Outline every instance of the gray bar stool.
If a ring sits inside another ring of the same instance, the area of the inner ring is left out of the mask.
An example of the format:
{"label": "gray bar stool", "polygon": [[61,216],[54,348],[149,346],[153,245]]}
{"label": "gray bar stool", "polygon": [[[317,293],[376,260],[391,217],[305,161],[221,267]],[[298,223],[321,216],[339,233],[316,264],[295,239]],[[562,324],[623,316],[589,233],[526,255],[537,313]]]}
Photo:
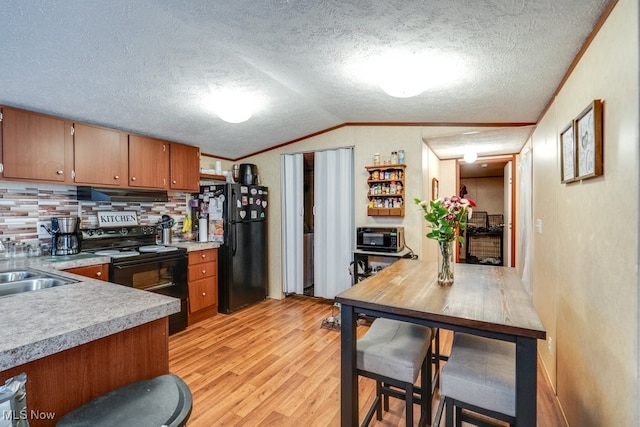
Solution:
{"label": "gray bar stool", "polygon": [[192,407],[192,395],[186,383],[176,375],[166,374],[147,380],[139,381],[126,385],[99,397],[63,416],[57,423],[57,427],[125,427],[129,426],[142,427],[181,427],[185,425],[191,413]]}
{"label": "gray bar stool", "polygon": [[[431,379],[432,375],[431,362],[432,358],[431,349],[431,328],[390,319],[377,318],[373,322],[366,334],[357,341],[357,365],[358,375],[367,377],[376,380],[376,397],[361,425],[367,426],[376,412],[378,420],[382,420],[382,402],[380,398],[384,397],[384,408],[386,412],[389,408],[388,401],[389,396],[405,400],[406,404],[406,426],[413,426],[413,404],[415,398],[421,407],[421,415],[419,425],[431,424]],[[420,387],[414,386],[419,373],[421,377]]]}
{"label": "gray bar stool", "polygon": [[[455,424],[459,427],[463,421],[480,426],[493,425],[467,412],[463,413],[462,408],[494,419],[507,422],[511,426],[515,426],[515,344],[503,341],[462,333],[455,333],[450,355],[441,372],[440,389],[446,411],[446,427],[453,427],[455,408]],[[439,426],[441,406],[436,417]]]}

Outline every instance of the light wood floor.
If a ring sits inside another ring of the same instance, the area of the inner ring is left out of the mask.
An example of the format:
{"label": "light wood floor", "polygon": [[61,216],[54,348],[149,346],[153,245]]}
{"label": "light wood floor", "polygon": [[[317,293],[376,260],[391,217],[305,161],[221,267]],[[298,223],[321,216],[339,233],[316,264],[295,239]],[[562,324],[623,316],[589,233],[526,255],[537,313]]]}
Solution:
{"label": "light wood floor", "polygon": [[[280,301],[270,299],[231,315],[219,314],[170,337],[170,371],[184,379],[191,389],[194,401],[189,427],[232,426],[313,426],[324,427],[340,425],[340,332],[320,327],[324,319],[332,314],[333,307],[325,301],[304,297],[290,297]],[[546,427],[566,426],[550,386],[538,369],[538,425]],[[404,402],[391,398],[390,411],[384,414],[382,422],[372,421],[371,426],[404,426]],[[359,388],[361,420],[372,401],[376,383],[361,377]],[[448,354],[451,334],[444,333],[441,345],[444,354]],[[366,325],[358,328],[359,337],[366,331]],[[438,397],[434,397],[434,415]],[[418,409],[416,405],[415,411],[417,423]]]}

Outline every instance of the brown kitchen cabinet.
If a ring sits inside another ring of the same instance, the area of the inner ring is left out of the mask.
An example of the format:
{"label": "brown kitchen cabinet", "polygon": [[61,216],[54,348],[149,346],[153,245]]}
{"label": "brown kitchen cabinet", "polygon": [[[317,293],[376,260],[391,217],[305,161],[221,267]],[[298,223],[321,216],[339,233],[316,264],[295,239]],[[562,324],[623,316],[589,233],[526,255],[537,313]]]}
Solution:
{"label": "brown kitchen cabinet", "polygon": [[127,186],[127,134],[122,132],[90,125],[76,123],[73,127],[74,167],[74,183],[84,185]]}
{"label": "brown kitchen cabinet", "polygon": [[169,142],[153,138],[129,134],[129,180],[128,185],[131,187],[137,187],[161,189],[168,189],[169,174],[170,144]]}
{"label": "brown kitchen cabinet", "polygon": [[404,217],[405,213],[405,177],[406,165],[402,164],[393,164],[389,165],[365,166],[369,176],[367,181],[368,187],[368,197],[369,201],[367,211],[368,216],[395,216]]}
{"label": "brown kitchen cabinet", "polygon": [[41,181],[63,184],[90,185],[112,187],[126,187],[186,191],[199,191],[200,149],[196,147],[127,133],[112,129],[82,123],[10,107],[0,106],[0,177],[8,180]]}
{"label": "brown kitchen cabinet", "polygon": [[218,268],[217,264],[218,252],[217,248],[213,248],[189,252],[188,257],[188,277],[189,299],[189,314],[188,321],[189,325],[193,324],[217,314],[218,298]]}
{"label": "brown kitchen cabinet", "polygon": [[200,151],[198,147],[175,143],[170,143],[170,190],[199,191],[200,169]]}
{"label": "brown kitchen cabinet", "polygon": [[105,281],[109,281],[109,264],[100,264],[94,265],[81,267],[77,267],[63,270],[66,272],[76,274],[87,277],[99,280]]}
{"label": "brown kitchen cabinet", "polygon": [[44,181],[59,183],[71,182],[71,138],[67,124],[63,119],[48,116],[8,107],[1,107],[1,122],[2,128],[1,137],[2,151],[1,149],[2,178]]}
{"label": "brown kitchen cabinet", "polygon": [[[29,425],[33,427],[54,427],[62,416],[100,396],[127,384],[169,373],[168,323],[165,317],[64,350],[0,372],[0,383],[4,384],[7,379],[24,372],[28,379],[25,386],[28,397]],[[53,309],[51,322],[56,321]],[[34,412],[41,416],[33,416]]]}

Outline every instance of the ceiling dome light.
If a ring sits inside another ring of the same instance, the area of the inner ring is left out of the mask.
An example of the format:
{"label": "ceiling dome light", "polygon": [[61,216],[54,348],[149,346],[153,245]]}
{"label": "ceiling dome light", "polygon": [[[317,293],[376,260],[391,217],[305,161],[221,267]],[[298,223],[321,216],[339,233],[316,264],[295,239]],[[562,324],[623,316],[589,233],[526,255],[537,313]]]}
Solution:
{"label": "ceiling dome light", "polygon": [[464,155],[464,161],[467,163],[474,163],[477,159],[477,153],[474,151],[467,151]]}
{"label": "ceiling dome light", "polygon": [[379,81],[379,85],[385,93],[393,97],[402,98],[407,98],[414,97],[422,93],[426,88],[425,79],[420,67],[415,64],[411,64],[407,61],[401,62],[393,61],[391,64],[386,66],[380,74]]}
{"label": "ceiling dome light", "polygon": [[436,88],[441,89],[456,83],[462,74],[463,66],[459,60],[449,55],[437,53],[418,53],[394,52],[378,58],[369,64],[369,70],[376,70],[374,74],[377,84],[390,96],[401,98],[407,98],[419,95],[428,89]]}
{"label": "ceiling dome light", "polygon": [[402,98],[407,98],[414,97],[422,93],[424,89],[420,87],[413,87],[400,79],[400,80],[394,82],[390,82],[382,83],[380,85],[384,92],[393,97]]}
{"label": "ceiling dome light", "polygon": [[208,100],[213,110],[223,121],[236,124],[245,122],[251,118],[256,108],[256,97],[246,93],[229,91],[213,93]]}
{"label": "ceiling dome light", "polygon": [[393,76],[389,76],[386,81],[381,81],[380,86],[384,92],[393,97],[400,98],[407,98],[414,97],[421,94],[425,89],[424,85],[420,81],[420,77],[406,73],[400,73]]}
{"label": "ceiling dome light", "polygon": [[248,120],[252,117],[253,113],[246,107],[235,105],[233,106],[228,106],[222,110],[222,108],[217,110],[216,113],[221,119],[229,123],[234,123],[234,124],[246,122]]}

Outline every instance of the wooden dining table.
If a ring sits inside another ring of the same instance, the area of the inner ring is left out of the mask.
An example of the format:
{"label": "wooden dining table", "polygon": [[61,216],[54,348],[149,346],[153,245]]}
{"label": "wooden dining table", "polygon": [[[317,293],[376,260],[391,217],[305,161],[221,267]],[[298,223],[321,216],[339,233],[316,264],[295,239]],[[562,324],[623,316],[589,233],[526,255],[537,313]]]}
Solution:
{"label": "wooden dining table", "polygon": [[359,315],[388,318],[512,342],[516,344],[516,417],[518,427],[536,426],[537,385],[537,339],[546,339],[546,332],[531,300],[514,268],[467,264],[455,264],[455,279],[453,285],[446,287],[437,284],[437,265],[435,261],[400,259],[376,274],[362,281],[336,296],[335,300],[341,304],[341,427],[358,426],[358,383],[356,359],[356,328]]}

